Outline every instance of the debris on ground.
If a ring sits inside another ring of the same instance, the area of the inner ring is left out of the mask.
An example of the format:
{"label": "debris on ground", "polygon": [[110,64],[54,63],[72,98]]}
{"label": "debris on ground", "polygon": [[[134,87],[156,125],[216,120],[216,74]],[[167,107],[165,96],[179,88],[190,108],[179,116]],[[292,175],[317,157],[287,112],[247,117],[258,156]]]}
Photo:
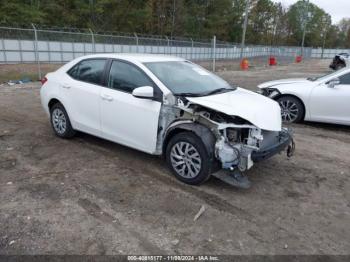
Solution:
{"label": "debris on ground", "polygon": [[173,245],[177,245],[179,242],[179,240],[177,239],[175,239],[171,241],[172,246]]}
{"label": "debris on ground", "polygon": [[204,213],[206,209],[204,205],[202,205],[200,209],[196,215],[195,216],[193,220],[194,221],[195,221]]}
{"label": "debris on ground", "polygon": [[13,85],[20,84],[22,84],[31,82],[33,81],[29,78],[23,78],[19,80],[10,80],[6,83],[11,86]]}
{"label": "debris on ground", "polygon": [[10,182],[5,183],[8,185],[12,185],[14,183],[10,181]]}

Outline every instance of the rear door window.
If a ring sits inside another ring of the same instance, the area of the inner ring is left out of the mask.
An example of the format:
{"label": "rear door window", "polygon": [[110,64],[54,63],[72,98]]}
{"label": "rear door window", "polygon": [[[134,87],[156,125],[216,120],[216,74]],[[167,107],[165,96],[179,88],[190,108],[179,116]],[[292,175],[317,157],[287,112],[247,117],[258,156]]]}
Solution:
{"label": "rear door window", "polygon": [[105,59],[87,59],[89,60],[84,60],[79,63],[69,70],[68,73],[70,76],[76,80],[100,85],[102,80],[105,66],[107,60]]}

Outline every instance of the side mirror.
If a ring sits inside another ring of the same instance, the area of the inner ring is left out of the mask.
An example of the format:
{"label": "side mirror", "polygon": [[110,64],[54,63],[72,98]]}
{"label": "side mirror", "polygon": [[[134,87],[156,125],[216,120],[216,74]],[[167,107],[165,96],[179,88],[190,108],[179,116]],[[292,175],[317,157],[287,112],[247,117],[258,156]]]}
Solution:
{"label": "side mirror", "polygon": [[334,88],[335,86],[340,84],[340,79],[338,78],[333,78],[335,79],[330,80],[327,84],[329,88]]}
{"label": "side mirror", "polygon": [[136,88],[135,88],[132,93],[133,96],[139,98],[149,99],[154,97],[154,92],[153,87],[149,86],[144,86]]}

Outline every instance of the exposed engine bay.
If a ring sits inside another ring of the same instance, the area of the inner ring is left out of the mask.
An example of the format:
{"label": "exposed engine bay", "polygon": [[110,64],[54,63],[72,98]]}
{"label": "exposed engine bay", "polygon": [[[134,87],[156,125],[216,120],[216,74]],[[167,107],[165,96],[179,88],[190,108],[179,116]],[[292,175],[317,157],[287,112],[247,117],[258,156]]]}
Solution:
{"label": "exposed engine bay", "polygon": [[159,124],[158,145],[160,151],[161,147],[170,131],[185,125],[194,124],[208,130],[214,139],[202,139],[205,143],[209,143],[208,147],[213,147],[213,151],[216,159],[220,162],[221,168],[231,170],[237,170],[243,172],[251,168],[255,162],[269,157],[283,150],[288,146],[289,156],[291,156],[294,150],[294,144],[289,130],[283,129],[280,131],[273,131],[263,130],[257,127],[248,121],[237,116],[230,116],[220,112],[192,103],[183,97],[177,97],[175,105],[163,105],[161,112]]}

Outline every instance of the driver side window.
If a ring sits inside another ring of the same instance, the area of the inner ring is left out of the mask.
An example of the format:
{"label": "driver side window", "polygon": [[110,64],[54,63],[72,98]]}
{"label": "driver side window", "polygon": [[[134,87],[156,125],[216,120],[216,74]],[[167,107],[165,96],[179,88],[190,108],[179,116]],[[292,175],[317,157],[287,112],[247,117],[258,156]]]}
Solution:
{"label": "driver side window", "polygon": [[345,74],[339,77],[340,83],[342,85],[350,85],[350,73],[346,73],[348,74]]}
{"label": "driver side window", "polygon": [[131,93],[135,88],[143,86],[153,86],[152,81],[139,69],[131,64],[119,61],[113,61],[111,67],[108,82],[108,87],[118,90],[126,92]]}

